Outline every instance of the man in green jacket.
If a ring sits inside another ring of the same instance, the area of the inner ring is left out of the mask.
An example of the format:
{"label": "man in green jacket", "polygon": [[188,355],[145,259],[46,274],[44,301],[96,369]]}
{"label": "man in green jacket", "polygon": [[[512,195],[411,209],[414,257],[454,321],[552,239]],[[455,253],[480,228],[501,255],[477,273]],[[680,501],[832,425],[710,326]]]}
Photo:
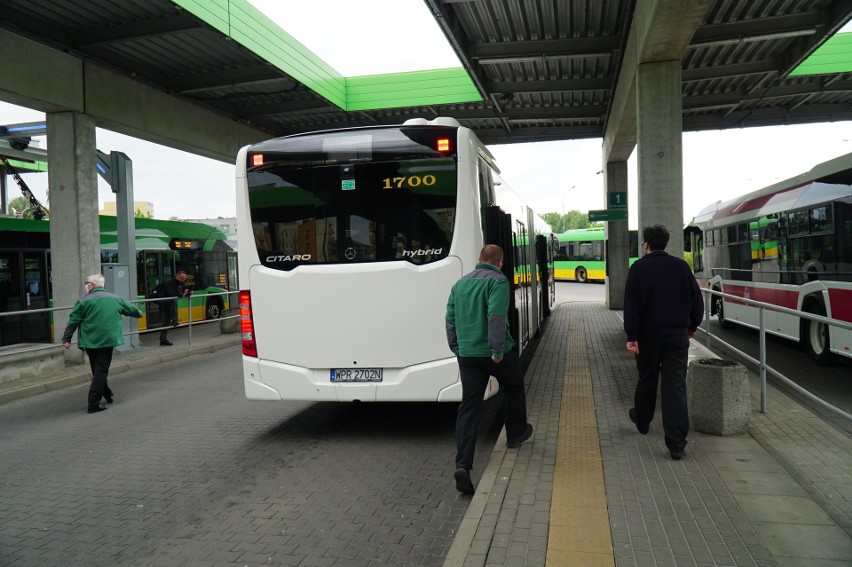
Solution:
{"label": "man in green jacket", "polygon": [[490,243],[482,249],[475,269],[457,282],[451,290],[446,309],[446,331],[449,348],[457,355],[462,386],[462,401],[458,410],[456,428],[457,453],[455,479],[457,490],[465,494],[471,494],[475,491],[469,474],[473,464],[478,425],[485,392],[490,376],[494,376],[505,393],[505,413],[507,448],[517,448],[532,436],[533,428],[527,421],[525,389],[519,361],[509,329],[508,316],[510,287],[508,279],[502,272],[503,252],[499,246]]}
{"label": "man in green jacket", "polygon": [[104,290],[104,277],[98,273],[86,277],[83,287],[85,293],[75,304],[70,314],[68,324],[63,335],[63,345],[66,350],[70,349],[72,336],[79,326],[78,344],[88,355],[93,376],[88,396],[88,413],[96,413],[108,408],[99,404],[102,397],[110,404],[113,400],[113,393],[108,386],[107,377],[113,354],[113,347],[124,344],[121,321],[122,315],[138,318],[142,316],[141,311],[126,300]]}

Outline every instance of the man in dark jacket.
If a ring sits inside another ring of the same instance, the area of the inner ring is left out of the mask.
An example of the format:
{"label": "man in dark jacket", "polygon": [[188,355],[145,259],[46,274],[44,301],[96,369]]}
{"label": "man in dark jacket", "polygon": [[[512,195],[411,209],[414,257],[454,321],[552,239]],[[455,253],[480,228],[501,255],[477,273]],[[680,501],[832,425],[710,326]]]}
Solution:
{"label": "man in dark jacket", "polygon": [[628,271],[624,300],[624,326],[627,336],[626,349],[635,355],[639,378],[635,392],[634,407],[629,410],[629,417],[640,433],[646,434],[655,412],[658,382],[662,379],[660,395],[665,442],[672,459],[678,460],[683,457],[689,425],[686,391],[686,378],[689,343],[703,317],[704,305],[700,288],[686,261],[664,252],[670,236],[668,231],[663,225],[654,225],[643,229],[643,257],[636,261]]}
{"label": "man in dark jacket", "polygon": [[88,396],[88,413],[94,413],[108,409],[100,405],[100,401],[103,396],[109,404],[113,402],[113,393],[109,388],[107,379],[114,347],[124,344],[121,321],[122,315],[138,318],[142,316],[141,311],[126,300],[104,290],[104,277],[98,273],[87,277],[83,286],[85,294],[76,302],[72,310],[62,338],[64,349],[70,349],[70,341],[75,331],[79,328],[78,344],[88,355],[93,376]]}
{"label": "man in dark jacket", "polygon": [[457,489],[464,494],[471,494],[475,491],[469,474],[473,464],[478,425],[485,392],[490,376],[494,376],[505,392],[506,434],[508,448],[517,448],[532,436],[533,428],[527,421],[525,390],[518,357],[514,349],[514,342],[509,332],[508,313],[510,288],[509,281],[501,271],[503,252],[498,245],[488,244],[482,250],[476,268],[457,282],[451,290],[446,311],[446,331],[449,348],[457,355],[462,386],[462,401],[458,409],[456,429],[457,447],[455,480]]}
{"label": "man in dark jacket", "polygon": [[168,339],[168,333],[170,326],[177,326],[177,299],[189,296],[191,292],[185,285],[186,275],[185,271],[178,271],[174,277],[156,287],[156,297],[170,299],[158,302],[161,315],[161,331],[159,337],[161,347],[174,345]]}

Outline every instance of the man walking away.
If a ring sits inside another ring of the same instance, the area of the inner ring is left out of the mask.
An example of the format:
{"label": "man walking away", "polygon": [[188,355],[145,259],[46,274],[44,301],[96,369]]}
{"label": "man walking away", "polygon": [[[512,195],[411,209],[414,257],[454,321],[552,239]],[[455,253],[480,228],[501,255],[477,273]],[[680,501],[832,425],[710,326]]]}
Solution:
{"label": "man walking away", "polygon": [[462,386],[462,401],[458,410],[456,428],[457,453],[455,479],[457,490],[465,494],[471,494],[475,491],[469,474],[473,464],[480,413],[489,376],[495,376],[505,394],[507,448],[517,448],[533,435],[533,427],[527,421],[525,389],[518,356],[514,349],[514,342],[509,332],[508,313],[510,288],[508,280],[501,271],[503,252],[499,246],[490,243],[482,249],[475,269],[457,282],[451,290],[446,309],[446,331],[449,348],[457,355]]}
{"label": "man walking away", "polygon": [[171,299],[158,302],[161,315],[161,330],[159,338],[160,346],[171,346],[174,344],[168,340],[168,333],[171,326],[177,325],[177,299],[189,296],[192,292],[185,285],[186,275],[185,271],[177,271],[175,277],[157,286],[157,297],[166,298]]}
{"label": "man walking away", "polygon": [[70,314],[68,324],[63,335],[63,345],[66,350],[70,349],[70,341],[75,331],[79,328],[78,345],[88,355],[93,376],[88,396],[88,413],[95,413],[108,409],[100,404],[102,396],[109,403],[113,403],[113,393],[108,385],[108,374],[114,347],[124,344],[121,321],[122,315],[138,318],[142,316],[141,311],[126,300],[104,290],[104,277],[98,273],[87,277],[83,285],[84,294],[75,304]]}
{"label": "man walking away", "polygon": [[635,355],[639,378],[635,392],[634,407],[629,410],[629,417],[640,433],[647,434],[655,412],[658,382],[662,379],[660,395],[665,442],[672,459],[677,460],[683,458],[689,428],[686,383],[689,343],[704,315],[704,305],[700,288],[688,264],[683,260],[664,252],[670,236],[668,231],[663,225],[654,225],[643,229],[643,257],[635,262],[628,271],[624,300],[624,328],[627,335],[626,349]]}

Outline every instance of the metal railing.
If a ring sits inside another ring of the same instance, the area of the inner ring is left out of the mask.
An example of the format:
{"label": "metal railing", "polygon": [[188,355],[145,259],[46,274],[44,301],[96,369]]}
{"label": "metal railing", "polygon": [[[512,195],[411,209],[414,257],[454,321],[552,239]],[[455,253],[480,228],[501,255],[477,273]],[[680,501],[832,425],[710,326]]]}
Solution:
{"label": "metal railing", "polygon": [[[193,321],[192,317],[193,299],[203,299],[202,305],[206,305],[206,299],[211,297],[222,296],[236,296],[236,302],[233,298],[228,301],[229,305],[238,305],[238,291],[227,291],[214,293],[192,294],[182,299],[188,300],[188,322],[172,326],[161,321],[160,327],[147,328],[145,331],[136,331],[128,333],[124,333],[124,336],[152,332],[163,329],[167,326],[169,329],[180,328],[187,328],[188,336],[188,343],[192,345],[192,328],[193,324],[197,326],[212,323],[218,323],[223,319],[234,319],[239,317],[239,315],[224,317],[220,314],[217,318]],[[134,304],[139,304],[158,303],[168,301],[178,301],[178,298],[154,298],[152,299],[142,299],[130,301]]]}
{"label": "metal railing", "polygon": [[[238,304],[238,290],[212,293],[194,294],[184,298],[188,301],[187,306],[188,318],[187,322],[174,326],[169,325],[168,329],[179,328],[187,328],[188,336],[188,343],[192,345],[192,327],[212,323],[218,323],[222,320],[238,319],[240,315],[222,316],[212,319],[205,319],[193,321],[192,314],[193,305],[198,308],[198,300],[206,307],[207,298],[218,296],[235,296],[227,303],[232,307]],[[0,312],[0,318],[15,316],[28,316],[43,313],[53,314],[57,312],[72,310],[73,306],[54,307],[31,309],[7,312]],[[33,346],[29,342],[26,352],[62,348],[62,343],[46,343]],[[158,332],[165,326],[161,323],[158,327],[149,327],[143,330],[138,330],[122,333],[125,337],[139,334]],[[135,305],[179,300],[175,298],[155,298],[153,299],[141,299],[129,300]],[[59,334],[65,329],[58,329],[54,327],[53,331],[55,339],[61,338]],[[11,351],[3,354],[11,354],[15,351]],[[14,348],[14,344],[8,346]]]}
{"label": "metal railing", "polygon": [[[764,322],[764,315],[766,310],[787,314],[852,331],[852,324],[822,316],[778,306],[705,288],[701,290],[709,297],[705,297],[705,314],[703,327],[698,328],[705,334],[705,345],[709,348],[713,339],[749,362],[758,366],[759,372],[760,398],[761,412],[766,413],[768,403],[767,399],[766,378],[768,373],[807,398],[825,408],[848,420],[852,420],[852,415],[834,406],[803,388],[769,365],[766,360],[766,330]],[[738,349],[710,331],[710,306],[713,301],[713,295],[758,308],[759,354],[758,360],[739,349]]]}

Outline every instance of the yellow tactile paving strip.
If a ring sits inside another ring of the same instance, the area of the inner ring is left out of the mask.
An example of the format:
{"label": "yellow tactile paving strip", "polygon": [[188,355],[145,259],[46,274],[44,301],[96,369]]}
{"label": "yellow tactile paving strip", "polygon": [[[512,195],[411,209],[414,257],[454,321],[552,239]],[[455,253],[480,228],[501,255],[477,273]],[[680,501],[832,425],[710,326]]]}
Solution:
{"label": "yellow tactile paving strip", "polygon": [[602,465],[591,378],[586,351],[584,323],[581,315],[573,310],[569,322],[565,374],[559,428],[546,562],[548,566],[614,566],[614,560]]}

